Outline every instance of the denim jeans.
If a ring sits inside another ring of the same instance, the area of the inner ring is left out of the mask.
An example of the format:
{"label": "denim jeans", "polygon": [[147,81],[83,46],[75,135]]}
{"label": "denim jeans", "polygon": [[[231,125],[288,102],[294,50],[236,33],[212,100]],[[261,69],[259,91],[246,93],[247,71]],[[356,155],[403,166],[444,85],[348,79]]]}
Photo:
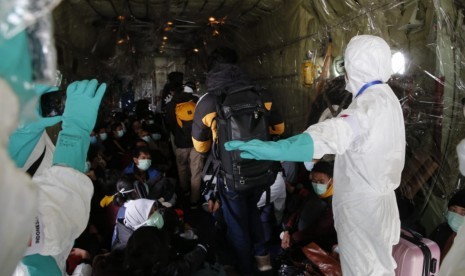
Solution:
{"label": "denim jeans", "polygon": [[230,243],[235,252],[238,264],[238,269],[242,275],[252,274],[254,270],[253,262],[254,256],[263,256],[268,254],[268,249],[266,244],[264,232],[257,203],[263,191],[259,189],[246,194],[239,194],[231,189],[226,188],[220,176],[217,182],[218,186],[224,218],[227,226],[227,236]]}

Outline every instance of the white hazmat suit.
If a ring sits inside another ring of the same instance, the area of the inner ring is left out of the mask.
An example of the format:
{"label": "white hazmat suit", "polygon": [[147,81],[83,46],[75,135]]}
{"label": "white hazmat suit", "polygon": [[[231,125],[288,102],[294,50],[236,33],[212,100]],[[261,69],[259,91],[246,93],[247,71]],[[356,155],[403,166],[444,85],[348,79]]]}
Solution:
{"label": "white hazmat suit", "polygon": [[226,151],[239,150],[242,158],[264,160],[309,161],[322,158],[326,154],[336,154],[334,172],[333,212],[341,256],[341,263],[344,276],[394,275],[396,264],[392,256],[392,246],[399,242],[400,220],[394,190],[399,186],[404,165],[406,142],[403,115],[400,103],[386,81],[391,77],[391,53],[388,44],[378,36],[362,35],[351,39],[345,52],[345,63],[347,88],[354,96],[351,105],[337,117],[311,126],[303,133],[275,142],[255,140],[247,141],[229,141],[224,144]]}
{"label": "white hazmat suit", "polygon": [[0,79],[0,161],[2,165],[0,167],[0,202],[3,204],[0,212],[1,223],[0,230],[0,275],[11,275],[16,265],[20,260],[27,246],[33,226],[37,203],[37,188],[26,174],[17,168],[10,158],[7,152],[7,144],[9,135],[16,127],[19,108],[18,100],[11,88],[1,77]]}
{"label": "white hazmat suit", "polygon": [[[394,190],[399,186],[404,162],[406,142],[403,115],[399,101],[389,86],[385,82],[391,77],[391,55],[390,48],[384,40],[376,36],[362,35],[353,38],[348,45],[345,54],[345,66],[347,74],[347,90],[354,94],[352,104],[337,117],[311,126],[304,132],[311,134],[314,144],[314,158],[319,159],[325,154],[335,154],[333,210],[339,245],[342,269],[345,276],[376,275],[393,275],[396,264],[391,255],[393,245],[398,244],[400,232],[400,222]],[[382,83],[366,85],[378,80]]]}
{"label": "white hazmat suit", "polygon": [[[93,185],[90,179],[84,174],[70,167],[58,166],[52,166],[53,155],[55,147],[45,131],[23,168],[28,168],[32,163],[38,159],[45,149],[45,154],[33,178],[33,182],[39,188],[38,197],[38,202],[36,220],[40,222],[37,227],[29,228],[31,234],[32,240],[24,255],[39,254],[46,256],[52,256],[55,260],[60,270],[64,273],[66,266],[66,260],[74,244],[74,240],[86,229],[90,211],[90,202],[93,192]],[[14,276],[29,275],[26,267],[20,263],[17,267]]]}

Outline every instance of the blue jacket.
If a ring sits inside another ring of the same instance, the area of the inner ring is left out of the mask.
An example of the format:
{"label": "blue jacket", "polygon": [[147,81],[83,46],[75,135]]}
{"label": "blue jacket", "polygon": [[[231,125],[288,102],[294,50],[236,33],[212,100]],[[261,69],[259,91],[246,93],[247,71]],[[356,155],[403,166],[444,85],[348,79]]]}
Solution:
{"label": "blue jacket", "polygon": [[[161,173],[153,168],[154,167],[149,167],[149,169],[145,172],[148,174],[147,181],[156,179],[157,178],[161,176]],[[133,161],[124,169],[123,173],[127,175],[131,174],[135,174],[139,169],[137,169],[134,162]]]}

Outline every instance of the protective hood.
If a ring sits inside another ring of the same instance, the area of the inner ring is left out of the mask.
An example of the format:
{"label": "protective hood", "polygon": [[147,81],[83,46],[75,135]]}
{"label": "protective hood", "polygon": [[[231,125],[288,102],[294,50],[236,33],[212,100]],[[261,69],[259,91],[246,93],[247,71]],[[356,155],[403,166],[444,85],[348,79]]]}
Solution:
{"label": "protective hood", "polygon": [[226,93],[235,89],[233,88],[237,88],[249,85],[246,75],[242,69],[238,66],[234,64],[220,63],[212,68],[208,73],[206,78],[207,92],[218,95],[223,92]]}
{"label": "protective hood", "polygon": [[356,95],[364,84],[377,80],[385,82],[389,79],[392,73],[391,56],[390,46],[380,37],[368,35],[359,35],[361,36],[356,36],[351,39],[345,51],[345,58],[346,82],[347,82],[346,89],[353,94]]}
{"label": "protective hood", "polygon": [[138,199],[136,200],[131,200],[125,204],[126,208],[125,215],[124,224],[128,227],[134,230],[138,228],[144,223],[146,222],[149,217],[149,214],[155,201],[147,199]]}

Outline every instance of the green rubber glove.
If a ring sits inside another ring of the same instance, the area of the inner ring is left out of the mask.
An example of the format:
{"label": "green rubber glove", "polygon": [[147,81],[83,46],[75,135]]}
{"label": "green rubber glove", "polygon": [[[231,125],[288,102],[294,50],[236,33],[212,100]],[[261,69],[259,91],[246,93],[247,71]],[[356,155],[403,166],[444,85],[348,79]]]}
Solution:
{"label": "green rubber glove", "polygon": [[26,32],[22,31],[13,37],[6,39],[3,35],[0,31],[0,77],[7,82],[18,97],[20,105],[20,118],[22,122],[27,122],[32,121],[31,117],[34,115],[31,111],[31,107],[35,106],[37,99],[33,89],[32,80],[33,75],[32,70],[31,58],[30,58],[28,38]]}
{"label": "green rubber glove", "polygon": [[67,96],[64,113],[62,119],[62,130],[59,135],[53,160],[53,165],[62,165],[74,168],[82,172],[84,171],[86,157],[90,142],[90,132],[94,128],[100,104],[106,89],[106,84],[104,83],[97,88],[98,84],[97,79],[72,82],[67,88]]}
{"label": "green rubber glove", "polygon": [[43,275],[52,276],[61,276],[62,274],[55,260],[52,256],[46,256],[38,254],[35,254],[26,256],[22,259],[22,262],[27,268],[30,276],[45,276]]}
{"label": "green rubber glove", "polygon": [[289,161],[300,162],[311,161],[313,158],[313,140],[308,133],[303,133],[292,137],[275,142],[269,141],[263,141],[255,139],[247,142],[239,141],[238,140],[226,142],[224,146],[227,151],[237,150],[241,151],[240,156],[245,159],[267,160],[280,161]]}
{"label": "green rubber glove", "polygon": [[[54,125],[61,121],[62,117],[61,116],[49,117],[43,118],[41,112],[39,103],[37,109],[37,113],[38,119],[19,127],[10,135],[8,147],[8,152],[10,156],[15,162],[18,167],[23,167],[32,152],[46,127]],[[51,87],[38,84],[34,86],[35,94],[40,97],[44,94],[54,92],[59,89],[56,87]]]}

